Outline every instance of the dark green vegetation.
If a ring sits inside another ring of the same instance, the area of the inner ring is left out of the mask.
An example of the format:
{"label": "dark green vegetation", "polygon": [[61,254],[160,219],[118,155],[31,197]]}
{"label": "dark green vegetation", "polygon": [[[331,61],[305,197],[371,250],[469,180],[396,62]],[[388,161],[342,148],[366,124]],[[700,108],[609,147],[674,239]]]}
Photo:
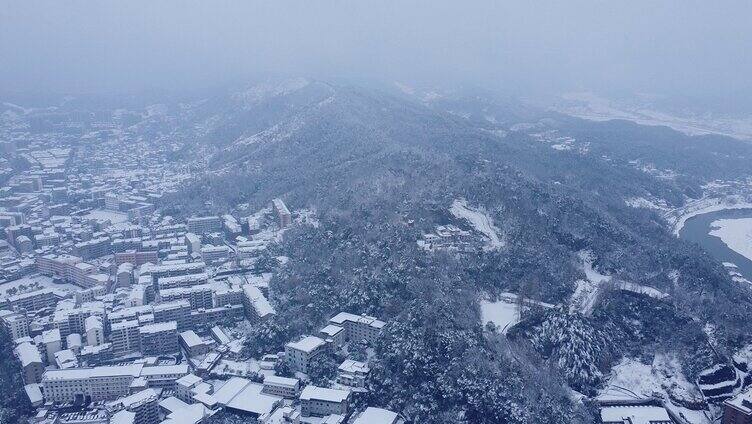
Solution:
{"label": "dark green vegetation", "polygon": [[31,416],[34,411],[25,392],[22,377],[22,372],[20,363],[13,353],[14,344],[8,331],[4,326],[0,326],[0,393],[2,393],[2,397],[0,397],[0,423],[18,423]]}
{"label": "dark green vegetation", "polygon": [[[457,108],[478,103],[470,100],[426,104],[386,94],[314,83],[304,90],[243,106],[234,102],[234,112],[197,135],[196,149],[211,153],[208,171],[176,198],[166,200],[167,211],[177,214],[212,211],[248,202],[254,207],[264,206],[273,197],[282,196],[292,209],[315,208],[321,225],[295,228],[286,233],[281,251],[292,258],[270,285],[279,315],[260,329],[250,352],[275,351],[292,336],[313,331],[339,310],[373,314],[391,322],[375,347],[371,404],[395,408],[415,422],[590,422],[588,410],[572,401],[566,385],[592,395],[613,363],[623,355],[648,356],[661,351],[676,352],[690,379],[706,365],[725,361],[729,353],[748,341],[752,302],[749,291],[732,282],[722,267],[696,247],[672,236],[659,216],[652,211],[627,207],[624,200],[634,197],[656,197],[676,206],[699,194],[701,182],[752,171],[750,161],[736,159],[752,155],[751,146],[721,137],[690,138],[661,128],[645,128],[619,122],[593,124],[490,102],[459,117]],[[577,252],[591,250],[598,271],[669,293],[665,302],[616,290],[607,294],[589,317],[563,308],[534,312],[505,338],[483,331],[477,299],[509,291],[554,304],[566,304],[577,279],[584,278]],[[456,222],[447,211],[453,200],[460,198],[485,209],[503,233],[507,245],[497,250],[458,254],[423,251],[415,242],[440,224]],[[577,149],[558,151],[529,133],[551,131],[575,136]],[[523,119],[536,124],[500,137],[491,132]],[[681,174],[674,178],[659,178],[642,170],[634,161]],[[708,321],[719,329],[714,353],[701,327]],[[479,118],[480,113],[496,115],[501,126]]]}

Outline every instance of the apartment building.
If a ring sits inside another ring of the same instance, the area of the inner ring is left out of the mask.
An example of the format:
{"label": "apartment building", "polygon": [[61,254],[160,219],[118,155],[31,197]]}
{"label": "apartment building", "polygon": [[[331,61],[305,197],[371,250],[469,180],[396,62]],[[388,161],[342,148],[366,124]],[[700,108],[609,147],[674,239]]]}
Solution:
{"label": "apartment building", "polygon": [[5,304],[6,303],[10,307],[17,310],[22,309],[29,311],[36,311],[48,307],[56,305],[59,299],[66,295],[51,288],[47,288],[15,295],[7,297]]}
{"label": "apartment building", "polygon": [[308,364],[312,358],[326,350],[326,342],[319,337],[311,336],[306,336],[295,342],[290,342],[285,345],[285,360],[292,370],[306,373],[308,369]]}
{"label": "apartment building", "polygon": [[156,264],[159,262],[158,251],[154,250],[145,251],[141,251],[133,249],[129,249],[121,252],[115,253],[115,264],[120,265],[127,262],[137,267],[147,263]]}
{"label": "apartment building", "polygon": [[185,300],[180,300],[178,301],[158,304],[153,307],[154,322],[158,323],[163,322],[175,321],[177,324],[177,330],[181,332],[189,329],[192,327],[191,308],[189,301]]}
{"label": "apartment building", "polygon": [[126,354],[139,351],[141,347],[140,342],[139,322],[136,320],[129,320],[115,323],[111,325],[110,334],[110,342],[112,343],[113,355],[117,357]]}
{"label": "apartment building", "polygon": [[335,414],[340,415],[347,415],[351,392],[348,390],[343,390],[324,388],[311,385],[307,385],[300,394],[301,408],[301,414],[303,417],[316,416],[323,416]]}
{"label": "apartment building", "polygon": [[274,212],[277,216],[278,222],[280,228],[288,228],[291,224],[291,214],[284,202],[280,198],[276,198],[272,200],[272,207]]}
{"label": "apartment building", "polygon": [[385,322],[378,320],[377,318],[364,315],[357,315],[345,312],[341,312],[330,319],[329,323],[345,328],[345,338],[350,341],[354,341],[365,340],[369,342],[375,342],[384,326]]}
{"label": "apartment building", "polygon": [[179,349],[178,344],[177,322],[173,321],[145,325],[139,328],[140,340],[140,347],[143,355],[152,356],[177,353]]}
{"label": "apartment building", "polygon": [[296,378],[289,378],[277,376],[266,376],[264,379],[262,392],[286,398],[296,398],[300,390],[300,381]]}
{"label": "apartment building", "polygon": [[8,311],[0,311],[3,314],[1,318],[4,325],[8,330],[13,340],[29,336],[29,321],[25,314],[26,313],[15,313]]}
{"label": "apartment building", "polygon": [[17,346],[14,351],[21,363],[23,380],[25,384],[40,383],[45,370],[41,355],[37,347],[28,342],[24,342]]}
{"label": "apartment building", "polygon": [[141,364],[131,364],[127,365],[107,366],[88,368],[74,368],[63,370],[48,370],[44,372],[41,383],[47,402],[71,402],[77,399],[94,401],[111,400],[130,395],[131,383],[137,378],[143,378],[149,388],[161,388],[174,389],[175,381],[189,373],[187,364],[160,366],[145,366]]}
{"label": "apartment building", "polygon": [[195,217],[187,219],[186,224],[188,232],[200,235],[222,231],[222,220],[217,216],[208,216],[206,217]]}
{"label": "apartment building", "polygon": [[213,291],[211,286],[206,284],[187,287],[182,287],[160,290],[159,295],[160,301],[165,302],[171,302],[181,300],[188,300],[190,304],[191,309],[209,309],[213,307]]}
{"label": "apartment building", "polygon": [[276,314],[275,310],[260,290],[261,289],[249,284],[247,284],[242,287],[244,292],[244,297],[243,302],[246,315],[251,322],[257,322],[268,318]]}

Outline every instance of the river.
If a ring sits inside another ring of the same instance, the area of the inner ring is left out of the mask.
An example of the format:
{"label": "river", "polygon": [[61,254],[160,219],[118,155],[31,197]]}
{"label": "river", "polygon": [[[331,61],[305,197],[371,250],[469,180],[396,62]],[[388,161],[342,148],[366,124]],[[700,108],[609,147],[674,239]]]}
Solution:
{"label": "river", "polygon": [[688,219],[679,233],[680,238],[694,242],[700,245],[712,256],[721,262],[729,262],[735,264],[738,268],[739,273],[745,278],[752,281],[752,261],[744,256],[729,248],[720,238],[710,235],[711,227],[711,223],[720,219],[729,219],[752,218],[752,209],[728,209],[719,211],[702,214]]}

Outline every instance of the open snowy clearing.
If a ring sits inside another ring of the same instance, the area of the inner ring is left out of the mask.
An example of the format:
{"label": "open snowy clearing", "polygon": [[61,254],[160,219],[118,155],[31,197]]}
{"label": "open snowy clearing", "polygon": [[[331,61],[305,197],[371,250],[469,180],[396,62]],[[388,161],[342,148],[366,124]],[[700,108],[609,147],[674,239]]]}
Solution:
{"label": "open snowy clearing", "polygon": [[494,225],[492,220],[482,208],[471,208],[464,199],[455,199],[450,208],[450,212],[457,218],[466,219],[475,230],[483,234],[488,240],[486,247],[487,250],[493,250],[503,247],[505,243],[499,235],[499,230]]}
{"label": "open snowy clearing", "polygon": [[625,358],[612,369],[610,379],[604,388],[598,394],[598,400],[628,400],[649,398],[658,395],[666,401],[665,406],[677,415],[681,416],[688,422],[694,424],[710,424],[711,422],[703,411],[691,410],[676,404],[670,399],[684,399],[688,401],[699,401],[701,396],[695,385],[687,380],[681,371],[680,365],[676,359],[667,357],[663,355],[657,355],[651,364],[645,364],[633,359]]}
{"label": "open snowy clearing", "polygon": [[[612,277],[601,273],[594,269],[592,252],[587,251],[581,251],[578,254],[582,262],[582,269],[586,276],[586,280],[577,280],[575,290],[570,300],[570,309],[579,311],[584,314],[590,314],[597,303],[597,300],[604,287],[604,284],[612,281]],[[659,299],[667,297],[668,295],[654,288],[634,283],[621,281],[613,281],[616,287],[620,289],[647,295]]]}
{"label": "open snowy clearing", "polygon": [[710,235],[720,238],[730,249],[751,260],[752,260],[752,218],[741,218],[737,219],[720,219],[712,222],[711,227]]}
{"label": "open snowy clearing", "polygon": [[[481,308],[481,314],[482,326],[489,322],[493,322],[502,334],[506,334],[507,330],[514,325],[519,322],[518,299],[518,295],[511,293],[502,293],[497,301],[492,302],[485,299],[481,300],[480,304]],[[537,301],[525,299],[526,304],[533,304],[547,308],[553,308],[555,305]]]}

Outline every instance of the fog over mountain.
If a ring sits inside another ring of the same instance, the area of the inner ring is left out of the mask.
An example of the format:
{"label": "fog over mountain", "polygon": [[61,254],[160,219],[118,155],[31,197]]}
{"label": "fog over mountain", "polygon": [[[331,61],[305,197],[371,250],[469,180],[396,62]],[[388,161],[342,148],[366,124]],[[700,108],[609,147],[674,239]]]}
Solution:
{"label": "fog over mountain", "polygon": [[240,1],[200,2],[163,1],[95,2],[9,1],[0,13],[0,54],[4,58],[0,73],[1,91],[51,90],[72,93],[194,88],[244,80],[261,75],[305,76],[326,79],[371,80],[472,85],[526,95],[582,91],[646,93],[739,102],[752,91],[752,59],[748,51],[752,38],[747,26],[752,4],[744,1],[628,1],[508,2],[390,1],[250,2]]}

